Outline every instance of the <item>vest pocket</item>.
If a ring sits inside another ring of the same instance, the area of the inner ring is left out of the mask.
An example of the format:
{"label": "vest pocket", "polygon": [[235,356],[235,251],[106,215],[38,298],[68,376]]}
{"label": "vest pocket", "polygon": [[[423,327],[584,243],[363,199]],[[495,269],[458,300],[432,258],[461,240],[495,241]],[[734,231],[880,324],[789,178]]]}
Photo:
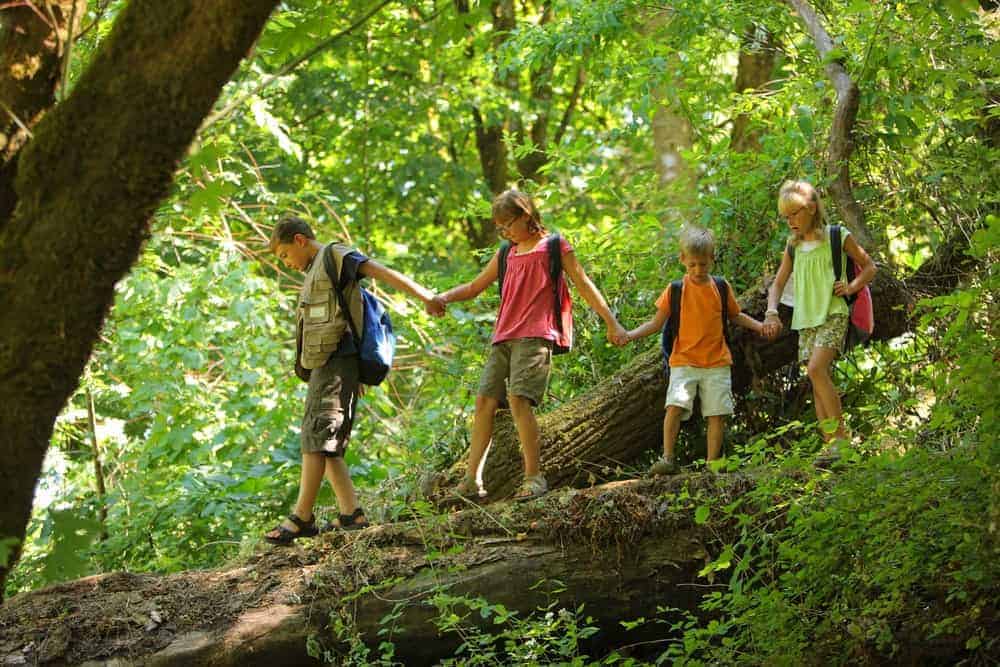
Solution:
{"label": "vest pocket", "polygon": [[341,336],[338,332],[324,331],[309,331],[307,330],[304,335],[304,349],[307,354],[323,354],[331,352],[335,350],[339,342]]}
{"label": "vest pocket", "polygon": [[331,317],[331,310],[329,298],[329,293],[325,294],[321,292],[310,296],[311,300],[302,302],[303,315],[304,319],[307,324],[319,324],[329,322]]}

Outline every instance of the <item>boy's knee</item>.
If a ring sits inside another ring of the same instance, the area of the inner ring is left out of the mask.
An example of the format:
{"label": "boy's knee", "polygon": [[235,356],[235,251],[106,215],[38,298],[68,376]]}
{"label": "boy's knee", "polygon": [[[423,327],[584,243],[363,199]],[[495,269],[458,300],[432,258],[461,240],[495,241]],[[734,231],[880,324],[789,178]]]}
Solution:
{"label": "boy's knee", "polygon": [[481,413],[485,412],[490,413],[495,413],[499,406],[499,401],[495,398],[483,395],[476,395],[475,408],[476,412]]}
{"label": "boy's knee", "polygon": [[823,376],[826,372],[826,365],[814,357],[807,362],[807,374],[811,381]]}

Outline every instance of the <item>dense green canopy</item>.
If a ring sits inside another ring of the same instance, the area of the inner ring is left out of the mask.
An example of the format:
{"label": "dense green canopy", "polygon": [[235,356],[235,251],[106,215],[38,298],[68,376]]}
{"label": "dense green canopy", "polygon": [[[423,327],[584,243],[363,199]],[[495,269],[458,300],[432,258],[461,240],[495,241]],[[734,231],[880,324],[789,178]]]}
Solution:
{"label": "dense green canopy", "polygon": [[[809,655],[803,608],[847,619],[819,631],[848,636],[840,659],[851,659],[851,641],[892,656],[902,617],[924,586],[940,604],[922,630],[961,638],[968,656],[998,656],[995,630],[1000,480],[996,398],[998,193],[1000,154],[1000,17],[990,2],[830,0],[813,3],[833,45],[824,57],[793,2],[677,0],[661,4],[611,0],[410,0],[391,2],[282,1],[208,116],[151,223],[151,236],[133,270],[116,287],[114,306],[75,393],[56,422],[23,554],[7,582],[7,595],[105,570],[174,571],[216,566],[249,552],[294,499],[299,471],[298,427],[306,388],[294,375],[294,301],[300,278],[280,266],[266,248],[272,224],[289,212],[308,218],[324,241],[338,239],[440,291],[476,276],[496,246],[488,205],[494,194],[515,184],[537,197],[546,224],[562,232],[623,323],[634,327],[652,315],[656,296],[683,271],[675,257],[682,224],[707,225],[718,238],[716,270],[741,293],[775,271],[787,234],[775,206],[779,185],[798,177],[819,184],[830,218],[854,224],[885,271],[904,278],[954,244],[974,267],[948,276],[949,289],[917,303],[907,335],[856,352],[836,368],[852,430],[861,437],[855,466],[872,474],[854,474],[840,494],[806,476],[779,540],[771,528],[729,537],[701,575],[730,584],[706,603],[726,627],[689,625],[683,649],[698,659]],[[374,519],[384,521],[413,513],[422,478],[459,460],[467,446],[474,398],[497,306],[495,290],[432,320],[419,305],[374,286],[387,302],[399,337],[398,362],[389,382],[364,396],[347,460]],[[802,466],[819,447],[812,410],[776,377],[758,378],[726,437],[729,466]],[[557,360],[545,411],[570,402],[656,344],[653,339],[621,349],[609,345],[599,318],[577,297],[575,351]],[[858,89],[857,114],[850,127],[849,177],[862,219],[851,221],[831,191],[839,166],[829,161],[839,98],[828,70],[837,63]],[[90,2],[66,57],[64,100],[94,61],[126,2]],[[878,562],[839,589],[823,578],[838,566],[830,551],[851,543],[879,545],[898,562]],[[933,507],[943,532],[905,543],[906,526]],[[591,482],[636,476],[646,460],[593,471]],[[931,583],[888,574],[922,560],[935,563]],[[855,524],[840,519],[868,512],[844,494],[864,495],[881,519]],[[979,502],[980,522],[944,528],[971,501]],[[702,436],[692,430],[683,441],[688,462],[704,456]],[[953,610],[952,595],[985,617]],[[721,511],[702,498],[690,511]],[[932,465],[943,474],[914,484]],[[943,495],[921,500],[920,487]]]}

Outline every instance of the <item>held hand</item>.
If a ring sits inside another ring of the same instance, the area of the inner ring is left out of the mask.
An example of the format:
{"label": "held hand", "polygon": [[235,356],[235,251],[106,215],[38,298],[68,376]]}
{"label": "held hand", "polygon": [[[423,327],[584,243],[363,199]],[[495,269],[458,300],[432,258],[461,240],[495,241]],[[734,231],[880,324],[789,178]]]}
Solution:
{"label": "held hand", "polygon": [[436,295],[425,303],[425,309],[428,314],[436,317],[440,317],[444,315],[446,311],[446,303],[440,295]]}
{"label": "held hand", "polygon": [[762,326],[762,335],[770,340],[774,339],[781,333],[783,326],[779,317],[775,315],[766,316]]}
{"label": "held hand", "polygon": [[846,297],[851,295],[855,292],[851,288],[850,284],[843,281],[836,281],[833,286],[833,291],[836,296]]}
{"label": "held hand", "polygon": [[622,346],[628,343],[630,339],[628,333],[621,324],[615,321],[613,326],[608,325],[607,337],[615,346]]}

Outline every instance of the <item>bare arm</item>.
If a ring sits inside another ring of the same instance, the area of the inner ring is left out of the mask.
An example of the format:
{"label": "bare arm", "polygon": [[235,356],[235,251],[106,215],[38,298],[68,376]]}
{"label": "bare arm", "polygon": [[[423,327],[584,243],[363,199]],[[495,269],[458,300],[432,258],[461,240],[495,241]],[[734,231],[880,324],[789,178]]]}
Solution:
{"label": "bare arm", "polygon": [[498,255],[494,254],[490,261],[477,277],[470,282],[455,287],[437,296],[437,298],[442,300],[444,304],[448,303],[473,299],[498,279],[499,265]]}
{"label": "bare arm", "polygon": [[638,327],[627,332],[628,341],[637,340],[658,332],[662,330],[670,314],[668,308],[658,308],[656,312],[652,318]]}
{"label": "bare arm", "polygon": [[581,266],[573,252],[569,252],[562,255],[562,261],[564,270],[569,276],[577,290],[588,304],[602,319],[605,323],[608,331],[608,338],[616,345],[622,345],[628,342],[627,333],[611,311],[605,299]]}
{"label": "bare arm", "polygon": [[849,296],[858,292],[871,282],[876,273],[876,266],[874,262],[864,249],[855,241],[854,236],[850,234],[844,242],[844,249],[854,262],[855,266],[859,269],[854,279],[845,284],[842,280],[834,283],[834,293],[840,296]]}
{"label": "bare arm", "polygon": [[731,318],[731,320],[737,325],[749,329],[760,335],[764,335],[764,324],[749,316],[742,312]]}
{"label": "bare arm", "polygon": [[393,269],[384,266],[370,259],[359,266],[358,271],[363,276],[383,281],[395,288],[408,294],[414,298],[426,304],[430,302],[434,296],[432,292],[407,276]]}
{"label": "bare arm", "polygon": [[774,280],[769,288],[768,295],[767,308],[761,334],[769,338],[774,338],[781,332],[782,324],[778,314],[777,309],[781,294],[793,269],[792,261],[787,250],[783,251],[781,263]]}

